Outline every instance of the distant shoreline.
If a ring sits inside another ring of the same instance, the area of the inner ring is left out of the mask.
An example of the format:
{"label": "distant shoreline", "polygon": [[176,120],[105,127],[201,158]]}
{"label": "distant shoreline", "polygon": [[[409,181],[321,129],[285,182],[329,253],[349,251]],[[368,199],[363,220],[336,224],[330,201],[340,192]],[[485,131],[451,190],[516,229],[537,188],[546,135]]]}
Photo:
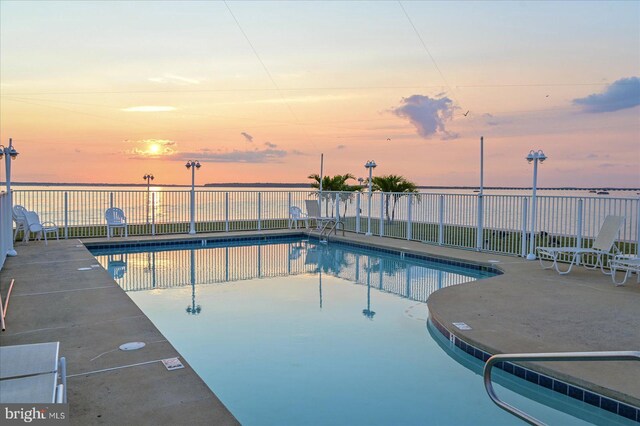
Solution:
{"label": "distant shoreline", "polygon": [[[310,183],[236,183],[209,183],[202,185],[197,185],[197,187],[216,187],[241,188],[310,188]],[[93,187],[146,187],[146,184],[98,183],[62,183],[40,182],[12,182],[12,186],[42,186],[63,187],[70,186]],[[540,187],[539,190],[578,191],[588,191],[592,190],[599,191],[640,191],[640,188],[591,187]],[[418,189],[447,189],[476,190],[480,188],[477,186],[436,186],[418,185]],[[531,187],[505,187],[485,186],[484,190],[531,190]],[[154,184],[151,186],[160,187],[190,187],[190,185],[166,184]],[[3,181],[0,185],[6,185]]]}

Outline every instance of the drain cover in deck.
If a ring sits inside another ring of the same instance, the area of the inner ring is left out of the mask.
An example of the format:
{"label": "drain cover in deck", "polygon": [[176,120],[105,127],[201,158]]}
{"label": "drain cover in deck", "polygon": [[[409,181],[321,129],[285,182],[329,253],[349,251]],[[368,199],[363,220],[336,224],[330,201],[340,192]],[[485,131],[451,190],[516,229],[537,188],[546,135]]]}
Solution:
{"label": "drain cover in deck", "polygon": [[119,349],[123,351],[128,351],[137,350],[142,348],[146,345],[145,344],[144,342],[129,342],[119,346]]}

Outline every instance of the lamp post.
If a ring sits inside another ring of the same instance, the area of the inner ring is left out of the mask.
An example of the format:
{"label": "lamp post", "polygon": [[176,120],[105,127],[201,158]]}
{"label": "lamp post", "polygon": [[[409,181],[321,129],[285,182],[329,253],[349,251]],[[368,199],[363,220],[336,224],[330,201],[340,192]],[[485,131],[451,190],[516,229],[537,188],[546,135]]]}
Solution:
{"label": "lamp post", "polygon": [[146,220],[147,226],[149,223],[149,213],[150,193],[150,181],[154,179],[154,175],[146,173],[143,177],[147,182],[147,197]]}
{"label": "lamp post", "polygon": [[195,170],[201,168],[201,165],[198,160],[189,160],[185,165],[187,169],[191,169],[192,175],[192,182],[190,202],[190,227],[189,234],[196,234],[195,225]]}
{"label": "lamp post", "polygon": [[[7,193],[9,210],[13,208],[12,200],[11,183],[11,161],[15,159],[18,155],[18,153],[13,146],[11,137],[7,148],[3,145],[0,145],[0,160],[4,157],[5,161],[6,183],[6,189]],[[13,238],[11,238],[7,252],[7,256],[16,256],[17,254],[14,248],[13,243]],[[12,235],[11,229],[9,229],[8,235]],[[8,212],[8,216],[12,213]]]}
{"label": "lamp post", "polygon": [[526,158],[527,161],[534,164],[533,175],[532,201],[531,208],[531,224],[530,237],[529,252],[527,256],[527,260],[535,260],[536,256],[534,252],[535,239],[536,211],[536,207],[537,171],[538,161],[541,163],[548,159],[542,150],[535,151],[531,150]]}
{"label": "lamp post", "polygon": [[377,165],[374,160],[370,160],[366,162],[365,167],[369,171],[368,188],[369,193],[368,200],[368,224],[367,229],[366,236],[372,236],[371,229],[371,218],[372,196],[372,174],[373,170]]}

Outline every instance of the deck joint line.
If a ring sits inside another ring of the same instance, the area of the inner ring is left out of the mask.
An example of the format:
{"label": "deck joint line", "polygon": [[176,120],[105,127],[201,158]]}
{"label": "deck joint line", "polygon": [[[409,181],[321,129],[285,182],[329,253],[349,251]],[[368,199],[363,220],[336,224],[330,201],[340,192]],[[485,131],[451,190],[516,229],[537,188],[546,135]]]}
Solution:
{"label": "deck joint line", "polygon": [[35,293],[19,294],[14,295],[14,297],[20,297],[31,296],[51,294],[71,292],[102,289],[109,288],[113,288],[115,287],[110,285],[108,286],[103,286],[84,288],[77,289],[59,290],[44,292]]}
{"label": "deck joint line", "polygon": [[[161,362],[162,363],[163,359],[158,359],[149,361],[120,366],[103,369],[69,375],[65,377],[70,378],[81,376],[84,376],[96,374],[128,368],[145,365]],[[174,358],[179,358],[178,356]]]}

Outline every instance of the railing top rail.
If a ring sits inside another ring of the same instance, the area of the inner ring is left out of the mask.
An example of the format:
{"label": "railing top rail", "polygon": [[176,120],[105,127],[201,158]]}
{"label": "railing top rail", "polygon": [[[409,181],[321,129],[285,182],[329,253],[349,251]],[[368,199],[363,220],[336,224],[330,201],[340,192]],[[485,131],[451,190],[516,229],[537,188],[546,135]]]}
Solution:
{"label": "railing top rail", "polygon": [[531,361],[634,361],[640,361],[640,351],[594,351],[592,352],[568,352],[534,353],[500,354],[491,356],[486,362],[483,373],[483,377],[485,388],[491,400],[502,409],[523,420],[532,425],[541,426],[545,425],[541,421],[519,409],[501,400],[495,392],[491,378],[492,367],[498,362],[511,361],[518,361],[522,362]]}
{"label": "railing top rail", "polygon": [[[373,191],[373,194],[387,194],[403,196],[413,195],[416,196],[435,196],[476,198],[481,196],[485,198],[530,198],[532,194],[502,194],[456,193],[434,192],[419,192],[415,193],[403,192],[387,192]],[[146,193],[149,191],[145,188],[135,189],[121,189],[115,188],[113,189],[11,189],[15,193],[125,193]],[[320,191],[314,188],[304,189],[268,189],[250,190],[240,189],[224,190],[216,189],[214,190],[201,187],[196,187],[194,192],[203,193],[282,193],[315,194]],[[538,195],[537,199],[576,199],[600,201],[639,201],[640,197],[631,195],[628,197],[602,197],[567,195]],[[169,193],[190,193],[191,189],[186,187],[166,189],[154,190],[150,192]],[[359,193],[368,194],[367,187],[361,190],[347,191],[333,191],[323,190],[323,194],[355,194]]]}

